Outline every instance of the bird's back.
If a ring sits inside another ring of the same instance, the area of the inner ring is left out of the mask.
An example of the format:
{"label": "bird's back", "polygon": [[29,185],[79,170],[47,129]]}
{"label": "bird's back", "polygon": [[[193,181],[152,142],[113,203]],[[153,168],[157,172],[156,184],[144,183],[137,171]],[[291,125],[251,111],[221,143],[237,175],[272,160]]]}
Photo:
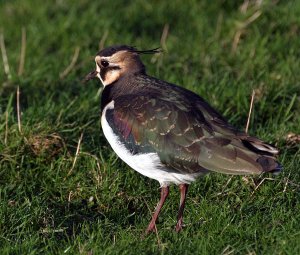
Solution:
{"label": "bird's back", "polygon": [[167,168],[183,174],[192,174],[209,170],[229,174],[259,174],[263,172],[279,171],[281,167],[276,160],[277,149],[261,140],[238,130],[231,125],[201,97],[183,88],[146,75],[136,75],[132,77],[125,77],[117,82],[122,82],[122,89],[118,89],[118,84],[106,87],[103,95],[109,96],[110,100],[114,100],[114,109],[110,118],[110,123],[121,138],[125,145],[135,154],[150,152],[157,153],[161,161]]}

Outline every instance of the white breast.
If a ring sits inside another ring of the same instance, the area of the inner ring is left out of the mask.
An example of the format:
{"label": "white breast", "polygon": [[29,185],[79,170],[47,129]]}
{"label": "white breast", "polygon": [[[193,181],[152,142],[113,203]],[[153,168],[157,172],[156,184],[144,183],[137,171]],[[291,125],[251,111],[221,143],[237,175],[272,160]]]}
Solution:
{"label": "white breast", "polygon": [[113,131],[109,125],[106,119],[106,113],[107,109],[114,109],[114,101],[111,101],[104,109],[102,114],[101,121],[103,132],[106,138],[117,155],[127,164],[132,168],[141,174],[148,177],[159,181],[161,186],[166,186],[172,183],[179,184],[186,183],[190,183],[196,179],[201,173],[189,174],[181,174],[172,172],[165,166],[161,162],[157,154],[158,153],[153,153],[139,154],[133,155],[120,141],[117,135]]}

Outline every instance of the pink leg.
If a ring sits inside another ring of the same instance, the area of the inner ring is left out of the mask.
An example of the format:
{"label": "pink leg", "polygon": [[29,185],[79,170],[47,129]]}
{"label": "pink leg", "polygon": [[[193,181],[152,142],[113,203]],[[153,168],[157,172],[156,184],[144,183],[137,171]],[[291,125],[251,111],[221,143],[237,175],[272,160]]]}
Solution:
{"label": "pink leg", "polygon": [[161,188],[161,197],[156,209],[154,213],[146,231],[146,235],[147,234],[155,231],[155,224],[156,222],[162,207],[166,199],[169,194],[169,187],[167,186]]}
{"label": "pink leg", "polygon": [[178,218],[176,226],[176,232],[180,232],[182,230],[183,222],[183,213],[185,205],[186,196],[188,189],[188,184],[181,184],[179,185],[181,197],[180,198],[180,205],[178,213]]}

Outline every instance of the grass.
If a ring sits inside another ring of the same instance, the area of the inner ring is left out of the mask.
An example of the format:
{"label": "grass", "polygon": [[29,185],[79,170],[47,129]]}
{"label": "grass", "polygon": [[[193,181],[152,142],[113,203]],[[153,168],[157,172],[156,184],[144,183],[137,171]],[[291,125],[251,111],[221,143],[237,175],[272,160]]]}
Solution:
{"label": "grass", "polygon": [[[7,254],[300,254],[300,173],[298,167],[300,163],[299,137],[300,131],[300,78],[299,67],[300,3],[296,1],[188,1],[157,2],[135,1],[124,5],[122,1],[56,1],[17,0],[0,2],[1,54],[5,43],[8,65],[0,63],[0,254]],[[82,77],[94,68],[93,57],[99,48],[99,43],[104,45],[121,44],[134,45],[142,49],[153,48],[162,45],[166,53],[158,57],[142,57],[150,74],[177,84],[181,84],[204,97],[236,126],[245,129],[252,90],[256,92],[249,130],[250,133],[277,145],[281,151],[279,159],[286,169],[278,176],[244,177],[210,174],[190,186],[185,214],[186,229],[178,235],[174,231],[179,195],[177,187],[171,187],[171,194],[161,214],[157,235],[142,236],[159,197],[158,183],[134,172],[117,158],[103,137],[99,119],[100,83],[95,81],[88,85],[81,84]],[[18,124],[17,87],[19,87],[20,122]]]}

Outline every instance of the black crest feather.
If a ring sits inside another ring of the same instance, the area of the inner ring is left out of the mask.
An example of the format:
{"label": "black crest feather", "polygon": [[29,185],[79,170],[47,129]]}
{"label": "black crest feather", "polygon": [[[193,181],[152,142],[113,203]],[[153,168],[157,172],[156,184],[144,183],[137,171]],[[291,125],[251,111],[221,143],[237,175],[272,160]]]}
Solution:
{"label": "black crest feather", "polygon": [[136,50],[133,52],[140,54],[152,54],[161,53],[162,51],[162,49],[158,47],[158,48],[151,49],[149,50]]}
{"label": "black crest feather", "polygon": [[99,54],[96,55],[107,57],[112,55],[119,51],[127,51],[139,54],[154,54],[162,52],[161,48],[156,48],[148,50],[137,50],[136,47],[132,46],[122,45],[116,45],[104,49],[97,53]]}

